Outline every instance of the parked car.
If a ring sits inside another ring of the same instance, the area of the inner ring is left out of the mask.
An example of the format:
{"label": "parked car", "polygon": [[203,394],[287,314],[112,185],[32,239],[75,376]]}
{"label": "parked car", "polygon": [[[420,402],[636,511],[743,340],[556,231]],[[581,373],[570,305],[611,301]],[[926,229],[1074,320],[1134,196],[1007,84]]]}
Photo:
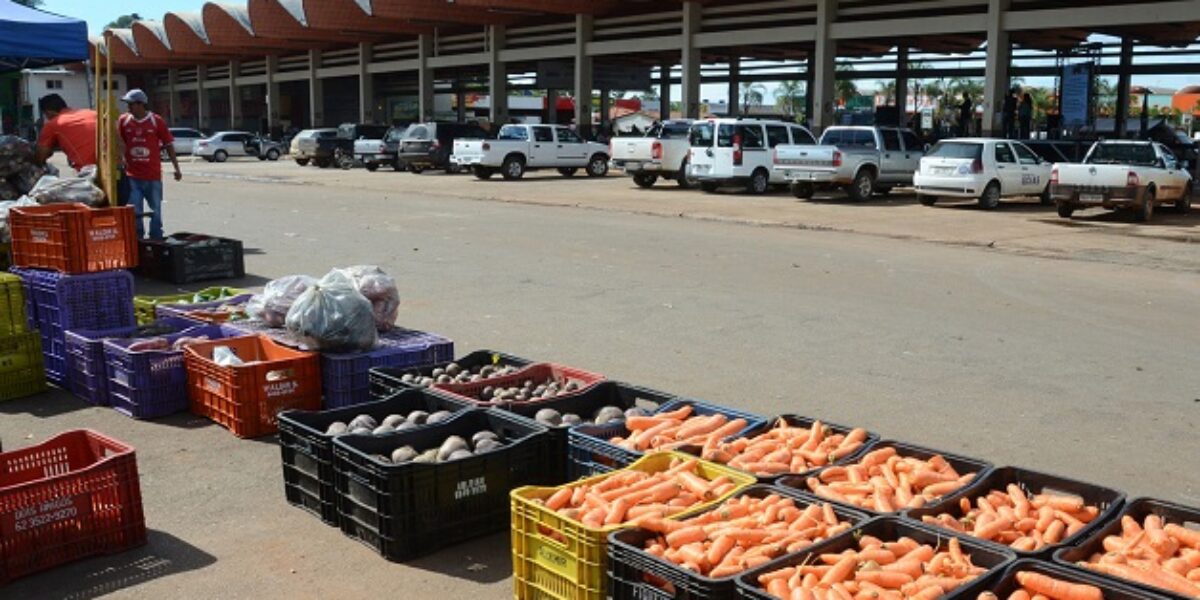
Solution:
{"label": "parked car", "polygon": [[290,154],[297,164],[301,166],[307,166],[316,156],[319,139],[337,137],[337,128],[320,128],[303,130],[296,134],[291,141]]}
{"label": "parked car", "polygon": [[521,179],[527,170],[555,167],[563,176],[572,176],[582,167],[590,177],[601,177],[608,173],[608,147],[602,144],[584,141],[572,130],[564,126],[512,124],[502,127],[494,140],[460,138],[454,142],[452,160],[457,165],[470,169],[479,179],[487,179],[498,172],[507,180]]}
{"label": "parked car", "polygon": [[[173,146],[177,155],[189,155],[193,153],[195,142],[208,137],[198,130],[190,128],[168,128],[174,139]],[[161,153],[161,158],[166,161],[169,157],[164,147]]]}
{"label": "parked car", "polygon": [[225,162],[229,157],[242,156],[248,156],[257,158],[261,160],[277,161],[282,152],[281,146],[277,143],[265,138],[246,132],[232,131],[219,132],[208,139],[198,140],[195,144],[194,154],[203,158],[209,162]]}
{"label": "parked car", "polygon": [[811,198],[817,190],[843,188],[851,199],[864,202],[876,194],[888,194],[894,187],[911,185],[913,176],[924,153],[924,145],[911,130],[890,127],[836,126],[826,129],[818,145],[789,145],[776,148],[775,168],[791,185],[794,196],[804,199]]}
{"label": "parked car", "polygon": [[383,139],[362,139],[354,141],[354,157],[356,161],[361,162],[368,171],[376,171],[380,166],[387,165],[398,171],[405,170],[398,158],[399,143],[407,127],[391,127],[384,135]]}
{"label": "parked car", "polygon": [[688,158],[691,146],[688,136],[693,120],[669,120],[653,125],[644,137],[615,137],[609,141],[612,167],[623,171],[627,175],[632,177],[636,185],[643,188],[652,187],[659,178],[674,180],[680,187],[689,188],[687,174]]}
{"label": "parked car", "polygon": [[932,207],[939,198],[977,199],[983,209],[995,209],[1003,197],[1039,196],[1043,204],[1051,204],[1049,186],[1052,163],[1044,160],[1021,142],[987,138],[957,138],[938,142],[920,159],[918,171],[913,175],[913,183],[921,203]]}
{"label": "parked car", "polygon": [[714,192],[722,186],[743,186],[749,194],[765,194],[772,185],[786,185],[783,171],[773,169],[772,150],[792,144],[815,145],[815,139],[807,129],[801,126],[773,120],[722,118],[694,122],[689,133],[690,148],[687,175],[698,182],[701,189],[707,192]]}
{"label": "parked car", "polygon": [[1059,217],[1070,218],[1078,208],[1102,207],[1111,210],[1132,209],[1136,221],[1148,221],[1157,207],[1171,202],[1181,213],[1190,211],[1193,184],[1191,175],[1179,165],[1176,158],[1167,147],[1158,142],[1114,140],[1095,142],[1081,164],[1055,163],[1050,175],[1051,195],[1056,204]]}
{"label": "parked car", "polygon": [[413,124],[403,133],[399,145],[399,161],[415,174],[427,169],[444,169],[448,172],[457,172],[462,168],[451,161],[455,143],[459,139],[485,139],[489,137],[488,132],[478,125],[473,123],[430,122]]}
{"label": "parked car", "polygon": [[345,123],[338,127],[336,136],[318,136],[316,140],[317,144],[312,156],[313,161],[318,167],[325,168],[335,165],[344,169],[352,168],[354,164],[354,144],[356,140],[365,139],[382,139],[390,127],[381,125]]}

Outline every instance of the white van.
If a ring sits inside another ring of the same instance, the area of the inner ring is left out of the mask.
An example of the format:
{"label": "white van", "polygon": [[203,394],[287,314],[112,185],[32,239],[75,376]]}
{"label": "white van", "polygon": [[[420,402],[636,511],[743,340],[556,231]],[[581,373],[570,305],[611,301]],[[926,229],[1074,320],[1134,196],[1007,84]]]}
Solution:
{"label": "white van", "polygon": [[775,120],[720,118],[693,122],[689,135],[691,147],[688,163],[688,177],[697,181],[703,190],[711,193],[723,186],[742,186],[749,194],[765,194],[772,185],[785,185],[789,182],[774,168],[773,149],[779,145],[816,143],[812,133],[802,126]]}

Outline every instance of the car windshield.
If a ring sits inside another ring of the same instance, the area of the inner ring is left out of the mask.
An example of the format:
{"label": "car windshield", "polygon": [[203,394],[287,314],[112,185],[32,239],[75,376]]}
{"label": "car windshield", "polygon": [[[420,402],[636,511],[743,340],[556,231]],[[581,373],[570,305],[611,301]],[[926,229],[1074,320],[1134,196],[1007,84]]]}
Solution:
{"label": "car windshield", "polygon": [[528,130],[525,126],[507,125],[500,129],[497,140],[507,140],[528,141]]}
{"label": "car windshield", "polygon": [[944,158],[976,160],[982,158],[982,144],[975,143],[953,142],[938,142],[927,154],[927,156]]}
{"label": "car windshield", "polygon": [[690,128],[689,124],[685,123],[659,123],[652,126],[646,137],[661,139],[684,139],[688,137]]}
{"label": "car windshield", "polygon": [[691,126],[689,136],[691,146],[700,147],[711,147],[713,143],[714,131],[714,125],[709,121],[704,123],[698,123]]}
{"label": "car windshield", "polygon": [[1148,144],[1109,144],[1099,143],[1093,148],[1085,163],[1090,164],[1116,164],[1153,166],[1156,162],[1157,158],[1152,146]]}

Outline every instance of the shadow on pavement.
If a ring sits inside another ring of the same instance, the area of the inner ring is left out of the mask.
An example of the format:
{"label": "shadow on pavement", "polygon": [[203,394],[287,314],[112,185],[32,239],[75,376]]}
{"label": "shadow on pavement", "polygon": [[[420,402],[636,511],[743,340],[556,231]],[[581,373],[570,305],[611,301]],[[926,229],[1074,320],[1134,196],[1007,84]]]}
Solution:
{"label": "shadow on pavement", "polygon": [[404,564],[408,566],[449,576],[485,584],[499,582],[512,576],[511,549],[511,534],[507,531],[456,545]]}
{"label": "shadow on pavement", "polygon": [[42,418],[48,418],[93,407],[91,405],[66,391],[49,385],[46,391],[32,396],[5,401],[0,404],[0,415],[26,414]]}
{"label": "shadow on pavement", "polygon": [[166,532],[149,529],[147,545],[116,555],[92,558],[64,565],[17,581],[4,589],[6,598],[61,598],[75,600],[98,598],[154,580],[180,573],[200,569],[216,563],[215,557]]}
{"label": "shadow on pavement", "polygon": [[1194,228],[1200,226],[1200,216],[1191,213],[1185,214],[1180,212],[1172,206],[1156,208],[1149,221],[1145,222],[1137,222],[1133,220],[1132,212],[1127,210],[1109,211],[1109,210],[1081,215],[1077,212],[1071,219],[1048,219],[1043,222],[1066,227],[1094,227],[1098,224],[1122,224],[1143,227],[1177,227]]}

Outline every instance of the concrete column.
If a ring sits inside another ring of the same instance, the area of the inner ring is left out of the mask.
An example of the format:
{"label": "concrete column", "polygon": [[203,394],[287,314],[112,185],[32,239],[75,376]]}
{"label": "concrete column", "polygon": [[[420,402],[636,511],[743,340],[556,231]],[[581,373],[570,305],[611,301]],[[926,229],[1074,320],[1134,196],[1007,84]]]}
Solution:
{"label": "concrete column", "polygon": [[239,75],[240,65],[240,61],[234,60],[229,62],[229,129],[236,130],[241,128],[241,119],[240,90],[237,81]]}
{"label": "concrete column", "polygon": [[1002,25],[1003,13],[1009,9],[1011,0],[988,0],[987,47],[985,70],[985,96],[982,107],[983,114],[981,132],[985,136],[1003,136],[1001,120],[998,114],[1002,107],[1005,95],[1009,93],[1009,69],[1011,61],[1011,44],[1009,35]]}
{"label": "concrete column", "polygon": [[1116,137],[1124,139],[1127,135],[1127,126],[1129,111],[1131,83],[1133,54],[1133,39],[1128,37],[1122,37],[1118,73],[1117,93],[1115,118],[1116,128]]}
{"label": "concrete column", "polygon": [[585,138],[589,137],[592,129],[593,114],[592,103],[594,86],[593,59],[586,53],[586,44],[592,40],[593,34],[593,15],[576,15],[574,86],[575,106],[574,116],[576,125],[576,129],[580,136]]}
{"label": "concrete column", "polygon": [[600,89],[600,112],[599,119],[602,124],[610,121],[612,101],[611,95],[613,91],[606,89]]}
{"label": "concrete column", "polygon": [[907,47],[899,47],[897,54],[897,75],[895,83],[896,88],[895,99],[898,111],[899,126],[903,127],[907,124],[906,111],[909,81],[908,76],[909,50]]}
{"label": "concrete column", "polygon": [[683,5],[682,17],[681,64],[682,69],[681,106],[684,118],[700,118],[701,62],[700,50],[695,44],[695,34],[699,32],[701,26],[702,6],[699,2],[685,1]]}
{"label": "concrete column", "polygon": [[813,119],[814,109],[814,60],[812,55],[808,55],[805,60],[805,68],[804,79],[805,83],[804,106],[804,121],[806,125],[813,126],[815,122]]}
{"label": "concrete column", "polygon": [[728,104],[728,116],[733,117],[739,116],[742,112],[740,108],[741,99],[740,94],[740,56],[736,54],[731,54],[729,59]]}
{"label": "concrete column", "polygon": [[266,67],[265,71],[266,83],[266,93],[267,117],[268,129],[273,129],[277,127],[282,127],[280,110],[282,103],[280,84],[275,78],[278,69],[279,59],[277,55],[270,55],[266,57]]}
{"label": "concrete column", "polygon": [[418,98],[420,119],[424,121],[432,121],[434,114],[434,71],[428,64],[429,59],[433,56],[433,35],[423,34],[419,36],[418,47]]}
{"label": "concrete column", "polygon": [[359,47],[358,78],[359,84],[360,123],[376,123],[373,75],[367,69],[373,59],[373,44],[368,42],[360,42]]}
{"label": "concrete column", "polygon": [[831,27],[836,18],[837,0],[817,0],[817,13],[815,53],[809,60],[814,84],[810,93],[813,109],[811,120],[813,131],[817,133],[834,123],[836,81],[836,42],[831,36]]}
{"label": "concrete column", "polygon": [[466,123],[466,92],[460,87],[456,92],[457,121],[460,123]]}
{"label": "concrete column", "polygon": [[660,119],[665,120],[671,118],[671,71],[673,65],[665,63],[660,68],[660,89],[659,93],[660,107]]}
{"label": "concrete column", "polygon": [[170,115],[170,123],[177,125],[181,125],[180,120],[180,103],[179,92],[177,88],[178,80],[178,69],[174,68],[168,70],[168,111]]}
{"label": "concrete column", "polygon": [[321,50],[309,50],[309,84],[310,127],[317,128],[324,125],[324,105],[323,82],[318,75],[318,71],[321,66]]}
{"label": "concrete column", "polygon": [[201,129],[208,129],[210,126],[209,120],[211,112],[209,106],[209,102],[206,84],[207,74],[207,67],[203,65],[197,65],[197,127]]}
{"label": "concrete column", "polygon": [[492,123],[498,126],[505,124],[508,120],[508,97],[506,64],[500,60],[499,54],[505,45],[506,30],[504,26],[498,25],[488,26],[489,87],[490,116]]}
{"label": "concrete column", "polygon": [[552,124],[558,124],[558,112],[557,108],[558,100],[558,91],[554,89],[546,89],[546,122]]}

